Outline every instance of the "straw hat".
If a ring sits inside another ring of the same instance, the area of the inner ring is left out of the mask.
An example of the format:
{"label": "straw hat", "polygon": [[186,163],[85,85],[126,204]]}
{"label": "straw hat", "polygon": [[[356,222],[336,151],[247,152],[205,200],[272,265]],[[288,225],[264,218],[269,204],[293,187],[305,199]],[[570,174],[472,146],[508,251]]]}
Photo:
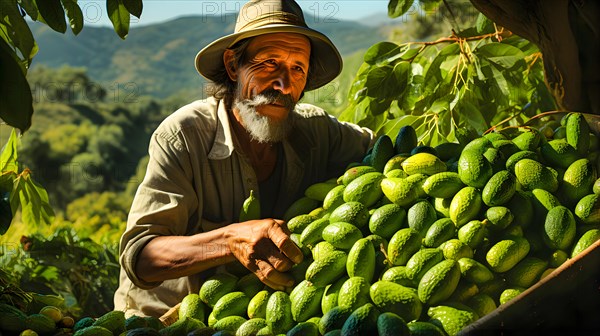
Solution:
{"label": "straw hat", "polygon": [[311,81],[306,84],[305,90],[309,91],[325,85],[337,76],[342,70],[342,60],[338,51],[329,38],[319,32],[308,27],[305,22],[301,8],[294,0],[253,0],[245,4],[241,9],[236,22],[234,33],[218,39],[199,51],[195,59],[195,65],[198,72],[209,80],[214,80],[219,73],[224,70],[223,57],[224,51],[242,39],[269,33],[280,33],[285,32],[302,34],[311,41]]}

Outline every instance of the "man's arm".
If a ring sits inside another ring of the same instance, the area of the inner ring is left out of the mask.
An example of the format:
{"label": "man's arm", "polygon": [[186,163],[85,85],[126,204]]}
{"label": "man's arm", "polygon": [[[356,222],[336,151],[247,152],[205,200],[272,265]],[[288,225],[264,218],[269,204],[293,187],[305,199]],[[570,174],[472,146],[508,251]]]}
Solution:
{"label": "man's arm", "polygon": [[136,275],[145,282],[157,282],[191,275],[221,265],[234,261],[235,257],[230,251],[224,238],[223,228],[190,236],[162,236],[156,237],[149,241],[139,253],[136,264]]}
{"label": "man's arm", "polygon": [[264,219],[232,224],[225,227],[191,236],[159,236],[149,241],[139,254],[136,264],[136,273],[139,278],[147,282],[157,282],[191,275],[227,263],[238,260],[264,283],[276,290],[285,290],[293,285],[293,279],[290,275],[283,273],[289,270],[294,264],[302,261],[303,256],[301,251],[289,238],[289,232],[282,221],[271,219]]}

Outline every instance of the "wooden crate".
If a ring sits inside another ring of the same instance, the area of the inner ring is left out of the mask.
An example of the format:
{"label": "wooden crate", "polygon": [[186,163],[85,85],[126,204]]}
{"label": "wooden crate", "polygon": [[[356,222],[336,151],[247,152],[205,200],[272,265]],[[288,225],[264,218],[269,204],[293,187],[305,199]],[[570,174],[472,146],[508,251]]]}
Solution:
{"label": "wooden crate", "polygon": [[500,306],[496,310],[463,329],[458,335],[600,335],[600,241],[597,242],[575,257],[566,262],[546,277],[509,302]]}

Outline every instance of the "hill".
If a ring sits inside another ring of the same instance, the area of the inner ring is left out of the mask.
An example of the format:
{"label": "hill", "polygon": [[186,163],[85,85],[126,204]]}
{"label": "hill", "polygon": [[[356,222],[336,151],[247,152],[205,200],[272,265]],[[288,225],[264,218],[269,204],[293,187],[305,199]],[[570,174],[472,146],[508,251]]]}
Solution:
{"label": "hill", "polygon": [[[87,68],[88,75],[94,80],[106,86],[112,94],[147,95],[163,98],[184,90],[199,98],[204,81],[194,69],[193,61],[198,50],[212,41],[233,31],[235,17],[209,16],[189,16],[158,24],[136,27],[132,27],[126,40],[120,40],[111,28],[86,26],[78,36],[56,33],[43,24],[31,23],[31,28],[41,50],[34,59],[34,66],[43,65],[55,68],[64,65]],[[340,20],[334,23],[327,23],[307,15],[306,19],[309,25],[329,36],[340,50],[344,57],[365,49],[384,38],[383,34],[375,27],[370,27],[356,22]]]}

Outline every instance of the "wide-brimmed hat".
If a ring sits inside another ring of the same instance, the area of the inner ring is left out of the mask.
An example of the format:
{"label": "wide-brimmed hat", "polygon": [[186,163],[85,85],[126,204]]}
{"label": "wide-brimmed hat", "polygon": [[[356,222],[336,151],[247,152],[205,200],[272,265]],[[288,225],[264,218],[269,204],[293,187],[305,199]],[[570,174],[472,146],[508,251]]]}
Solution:
{"label": "wide-brimmed hat", "polygon": [[218,39],[199,51],[195,59],[195,65],[198,72],[213,82],[224,69],[223,56],[224,51],[238,42],[247,38],[270,33],[297,33],[306,36],[311,41],[311,77],[304,90],[308,91],[318,88],[328,83],[340,73],[342,68],[342,59],[337,49],[328,37],[321,33],[308,27],[306,23],[301,9],[295,1],[289,0],[255,0],[247,2],[241,9],[237,18],[234,33]]}

